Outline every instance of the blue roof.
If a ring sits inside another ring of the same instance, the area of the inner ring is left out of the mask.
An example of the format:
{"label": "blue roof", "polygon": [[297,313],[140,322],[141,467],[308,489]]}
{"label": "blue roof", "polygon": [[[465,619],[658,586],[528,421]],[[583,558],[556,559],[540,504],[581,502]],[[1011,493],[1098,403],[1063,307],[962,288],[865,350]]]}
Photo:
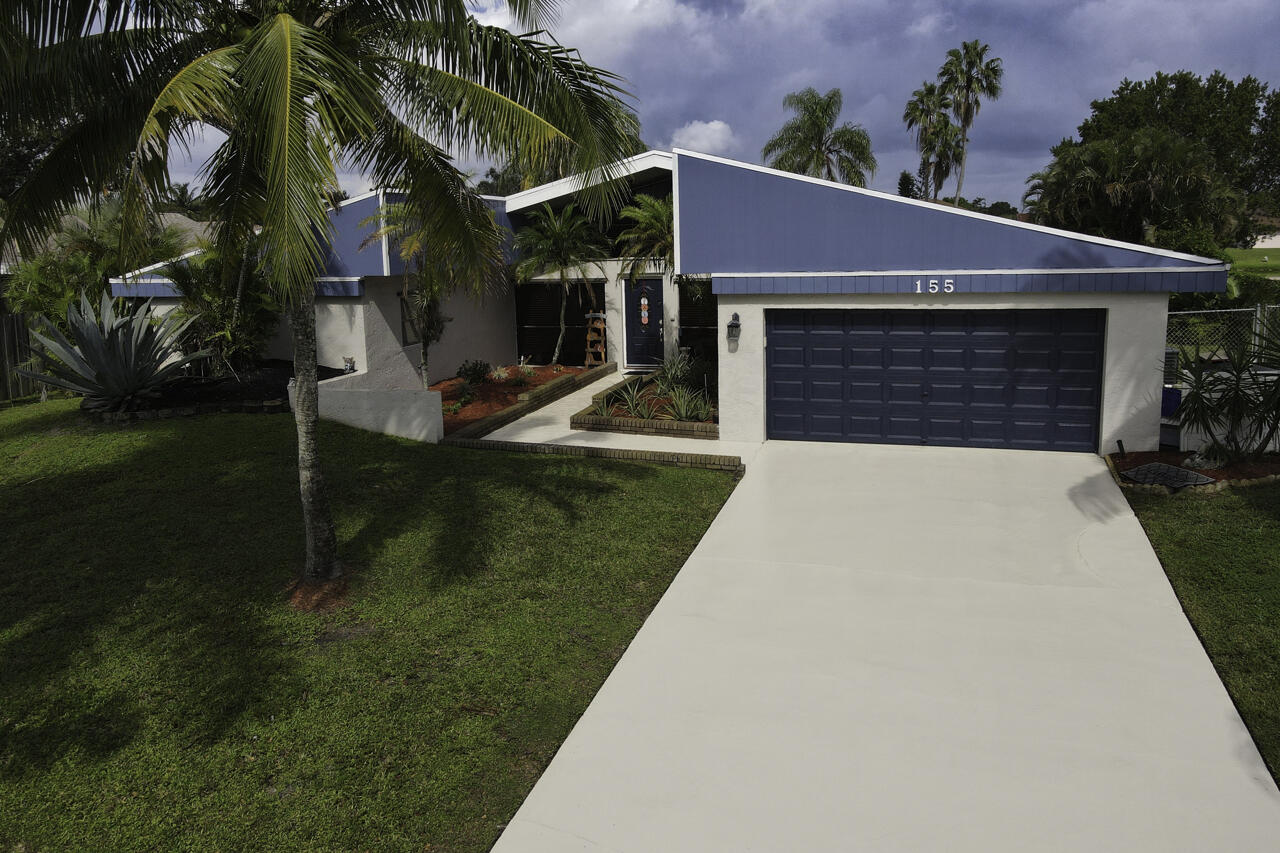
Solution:
{"label": "blue roof", "polygon": [[677,273],[711,275],[716,293],[878,293],[915,292],[916,279],[953,279],[958,289],[988,292],[1154,291],[1221,291],[1226,289],[1226,266],[1216,260],[1083,235],[898,197],[679,150],[675,168],[677,204]]}

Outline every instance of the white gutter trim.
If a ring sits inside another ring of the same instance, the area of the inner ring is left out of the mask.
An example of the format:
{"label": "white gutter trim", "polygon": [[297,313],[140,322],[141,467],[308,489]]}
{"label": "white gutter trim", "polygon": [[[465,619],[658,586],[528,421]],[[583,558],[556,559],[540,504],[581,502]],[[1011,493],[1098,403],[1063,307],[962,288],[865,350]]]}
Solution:
{"label": "white gutter trim", "polygon": [[914,270],[836,271],[721,272],[704,274],[721,278],[799,278],[822,277],[914,276],[932,275],[941,276],[968,275],[1022,275],[1135,273],[1170,272],[1181,273],[1227,271],[1230,265],[1220,263],[1215,266],[1175,267],[1071,268],[985,269]]}
{"label": "white gutter trim", "polygon": [[[529,208],[579,191],[587,186],[589,174],[581,173],[572,176],[547,183],[510,195],[506,197],[506,211],[510,213]],[[672,153],[656,150],[650,150],[623,160],[613,165],[614,177],[618,178],[633,175],[650,168],[673,169],[674,158]]]}
{"label": "white gutter trim", "polygon": [[743,162],[677,148],[672,153],[677,156],[688,156],[712,162],[843,191],[851,192],[897,203],[906,204],[954,215],[963,216],[1091,243],[1210,265],[1221,266],[1221,262],[1215,259],[1078,233],[1074,232],[966,210],[926,201],[911,199],[883,192],[856,187]]}
{"label": "white gutter trim", "polygon": [[384,189],[374,189],[360,195],[348,198],[343,200],[337,204],[336,208],[330,208],[331,210],[335,209],[340,210],[349,204],[365,200],[372,197],[381,195]]}
{"label": "white gutter trim", "polygon": [[385,230],[387,226],[384,210],[386,205],[384,192],[380,189],[377,193],[379,208],[379,217],[380,229],[383,233],[380,239],[381,249],[381,257],[384,276],[390,276],[390,263],[389,238]]}
{"label": "white gutter trim", "polygon": [[168,260],[155,263],[126,273],[121,276],[109,278],[109,283],[128,283],[129,279],[133,278],[195,256],[203,253],[205,249],[194,249],[175,258]]}

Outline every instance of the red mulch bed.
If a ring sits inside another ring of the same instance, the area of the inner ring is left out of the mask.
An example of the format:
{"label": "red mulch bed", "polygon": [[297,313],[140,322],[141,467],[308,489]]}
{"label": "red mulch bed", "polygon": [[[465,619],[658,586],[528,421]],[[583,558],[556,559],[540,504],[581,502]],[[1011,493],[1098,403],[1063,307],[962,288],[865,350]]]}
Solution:
{"label": "red mulch bed", "polygon": [[[1268,454],[1259,459],[1231,464],[1224,467],[1211,469],[1190,468],[1215,480],[1255,479],[1275,474],[1280,474],[1280,455]],[[1152,451],[1150,452],[1129,452],[1123,460],[1116,454],[1111,454],[1109,458],[1120,472],[1153,462],[1158,462],[1188,468],[1184,462],[1194,454],[1183,451]]]}
{"label": "red mulch bed", "polygon": [[457,377],[430,385],[430,389],[442,393],[444,432],[447,436],[458,429],[504,409],[516,403],[518,395],[558,378],[583,372],[586,367],[562,366],[532,366],[533,375],[526,377],[526,384],[518,384],[518,379],[523,375],[519,366],[507,365],[506,369],[509,375],[507,380],[499,382],[490,380],[472,387],[473,399],[454,414],[449,411],[450,404],[458,402],[460,397],[460,387],[463,380]]}

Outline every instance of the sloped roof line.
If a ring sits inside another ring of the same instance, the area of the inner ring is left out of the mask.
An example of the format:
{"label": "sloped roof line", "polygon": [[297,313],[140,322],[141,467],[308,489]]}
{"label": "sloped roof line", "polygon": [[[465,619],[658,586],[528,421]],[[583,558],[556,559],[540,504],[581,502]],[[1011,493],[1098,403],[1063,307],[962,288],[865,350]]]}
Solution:
{"label": "sloped roof line", "polygon": [[[588,180],[591,176],[585,173],[580,173],[568,177],[536,186],[505,197],[507,212],[517,212],[579,191],[589,184]],[[653,168],[672,170],[674,163],[673,153],[653,149],[620,161],[614,165],[617,171],[614,177],[625,177]]]}
{"label": "sloped roof line", "polygon": [[1089,243],[1166,257],[1224,269],[1223,262],[1216,259],[1137,244],[1050,227],[905,197],[784,171],[764,166],[678,148],[671,153],[676,158],[684,156],[748,170],[793,181],[803,182],[900,204],[904,204],[950,215],[967,217],[1002,225]]}

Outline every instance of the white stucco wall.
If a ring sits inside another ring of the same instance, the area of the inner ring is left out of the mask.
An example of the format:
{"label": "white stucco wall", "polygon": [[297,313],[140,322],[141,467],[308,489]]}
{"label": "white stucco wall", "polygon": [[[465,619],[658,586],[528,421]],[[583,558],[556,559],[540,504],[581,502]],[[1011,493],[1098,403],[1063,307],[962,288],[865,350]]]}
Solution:
{"label": "white stucco wall", "polygon": [[[498,291],[478,297],[463,293],[455,293],[446,299],[443,306],[444,315],[451,318],[440,340],[430,347],[428,358],[429,383],[432,383],[455,376],[460,365],[467,360],[480,359],[496,366],[514,364],[518,359],[516,343],[516,310],[513,290],[508,286]],[[414,344],[406,352],[415,364],[420,364],[420,345]]]}
{"label": "white stucco wall", "polygon": [[[442,403],[440,393],[423,389],[393,389],[360,387],[370,381],[367,372],[360,372],[319,382],[318,406],[320,418],[358,428],[423,442],[436,443],[443,437]],[[295,393],[290,385],[290,406],[295,406]]]}
{"label": "white stucco wall", "polygon": [[1261,236],[1254,245],[1254,248],[1265,249],[1274,249],[1280,251],[1280,233]]}
{"label": "white stucco wall", "polygon": [[[316,304],[317,343],[317,363],[328,367],[343,369],[345,357],[355,358],[357,369],[364,369],[364,340],[365,336],[363,307],[366,297],[317,297]],[[271,359],[292,360],[292,339],[286,315],[282,316],[279,326],[266,348],[265,357]]]}
{"label": "white stucco wall", "polygon": [[[1168,295],[1163,293],[971,294],[947,302],[924,299],[909,294],[776,296],[772,295],[722,295],[718,298],[720,435],[723,440],[757,442],[766,440],[765,401],[764,312],[768,309],[824,308],[901,309],[1038,309],[1099,308],[1107,310],[1100,440],[1102,453],[1114,452],[1117,440],[1124,440],[1127,451],[1158,450],[1162,380],[1162,358],[1166,332]],[[740,315],[741,335],[734,351],[730,351],[723,330],[734,312]]]}

